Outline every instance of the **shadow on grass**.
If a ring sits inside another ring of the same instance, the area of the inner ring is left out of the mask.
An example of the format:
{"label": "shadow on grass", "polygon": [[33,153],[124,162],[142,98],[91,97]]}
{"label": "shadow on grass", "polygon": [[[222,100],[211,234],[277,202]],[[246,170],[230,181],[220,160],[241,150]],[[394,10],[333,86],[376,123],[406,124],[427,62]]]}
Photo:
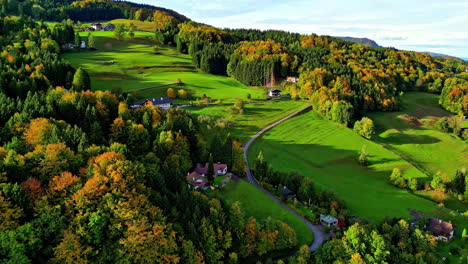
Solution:
{"label": "shadow on grass", "polygon": [[384,142],[387,144],[395,145],[414,144],[432,144],[440,142],[440,139],[431,136],[425,135],[412,135],[400,133],[391,133],[384,137],[380,136],[379,135],[378,141]]}

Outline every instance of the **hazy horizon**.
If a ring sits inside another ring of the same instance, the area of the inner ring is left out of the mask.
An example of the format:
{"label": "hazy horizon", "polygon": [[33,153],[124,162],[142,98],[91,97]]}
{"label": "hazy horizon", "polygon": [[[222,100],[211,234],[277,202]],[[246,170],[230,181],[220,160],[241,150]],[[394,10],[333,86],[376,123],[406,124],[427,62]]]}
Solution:
{"label": "hazy horizon", "polygon": [[301,0],[283,1],[249,0],[231,1],[211,0],[205,1],[193,0],[189,1],[173,0],[144,0],[139,2],[172,9],[186,16],[195,21],[209,24],[217,27],[240,28],[273,29],[283,30],[307,34],[314,33],[322,35],[363,38],[368,38],[374,40],[381,46],[407,50],[440,53],[463,58],[468,58],[468,2],[460,0],[450,0],[443,2],[434,0],[422,1],[408,1],[398,0],[390,2],[365,0],[357,2],[340,0],[316,1],[307,1]]}

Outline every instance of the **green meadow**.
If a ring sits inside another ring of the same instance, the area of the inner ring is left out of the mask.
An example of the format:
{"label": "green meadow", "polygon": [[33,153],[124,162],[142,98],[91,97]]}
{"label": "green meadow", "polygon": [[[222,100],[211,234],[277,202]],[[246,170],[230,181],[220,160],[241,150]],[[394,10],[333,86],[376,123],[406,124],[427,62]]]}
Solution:
{"label": "green meadow", "polygon": [[[407,209],[411,208],[425,212],[429,212],[436,208],[436,204],[425,199],[412,194],[407,191],[389,185],[389,177],[393,168],[399,167],[407,177],[423,178],[428,177],[412,165],[392,152],[373,142],[364,139],[355,134],[352,130],[323,119],[314,112],[310,111],[283,122],[267,132],[252,145],[249,151],[249,159],[252,164],[261,150],[265,158],[274,169],[287,172],[292,171],[297,171],[313,179],[319,188],[325,188],[333,190],[338,196],[345,200],[352,214],[374,220],[379,220],[386,216],[410,218]],[[370,165],[366,167],[361,166],[356,160],[363,146],[367,151]]]}
{"label": "green meadow", "polygon": [[243,209],[244,209],[247,216],[251,216],[259,220],[264,220],[270,217],[284,222],[294,228],[298,237],[299,245],[310,244],[313,240],[313,234],[302,221],[276,203],[262,192],[246,181],[240,180],[241,181],[228,183],[223,190],[221,188],[219,195],[230,204],[234,203],[236,201],[240,201]]}
{"label": "green meadow", "polygon": [[289,114],[306,106],[307,104],[303,102],[282,100],[269,101],[257,102],[253,101],[244,105],[244,114],[237,114],[233,115],[229,114],[227,105],[212,105],[205,107],[191,107],[186,109],[197,115],[203,115],[221,118],[225,118],[231,120],[233,123],[232,134],[240,139],[242,143],[244,143],[257,132],[267,125]]}
{"label": "green meadow", "polygon": [[[137,31],[134,39],[119,41],[113,38],[114,32],[98,31],[92,33],[96,43],[97,51],[78,51],[65,53],[63,56],[75,67],[82,67],[88,71],[91,77],[93,90],[109,90],[118,88],[125,92],[131,92],[139,90],[137,93],[138,97],[143,98],[165,96],[167,87],[182,88],[190,92],[193,98],[198,98],[205,94],[212,99],[232,100],[232,98],[246,98],[248,93],[253,98],[261,99],[265,97],[263,89],[250,88],[231,78],[202,73],[193,67],[190,56],[178,53],[174,47],[162,46],[155,54],[151,38],[154,33]],[[86,39],[88,32],[80,32],[81,36]],[[178,80],[182,81],[182,85],[176,84]]]}
{"label": "green meadow", "polygon": [[438,104],[438,95],[418,92],[406,93],[401,97],[403,105],[402,112],[373,113],[369,115],[374,121],[377,129],[377,133],[373,138],[374,141],[380,143],[390,150],[409,161],[431,177],[438,172],[449,175],[449,177],[453,177],[457,169],[464,167],[468,167],[468,145],[462,140],[453,135],[436,130],[433,126],[436,121],[442,117],[453,117],[457,119],[454,115],[440,108]]}

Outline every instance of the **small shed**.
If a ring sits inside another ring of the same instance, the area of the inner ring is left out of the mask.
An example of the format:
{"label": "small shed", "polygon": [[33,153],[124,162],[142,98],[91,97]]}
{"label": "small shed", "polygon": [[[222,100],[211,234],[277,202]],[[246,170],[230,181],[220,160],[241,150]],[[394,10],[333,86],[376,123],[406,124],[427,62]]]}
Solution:
{"label": "small shed", "polygon": [[284,200],[288,200],[292,199],[296,197],[296,194],[291,190],[286,187],[283,187],[282,194],[282,196]]}
{"label": "small shed", "polygon": [[338,224],[338,219],[330,215],[322,215],[321,213],[320,218],[320,222],[322,225],[330,227],[331,226],[337,226]]}

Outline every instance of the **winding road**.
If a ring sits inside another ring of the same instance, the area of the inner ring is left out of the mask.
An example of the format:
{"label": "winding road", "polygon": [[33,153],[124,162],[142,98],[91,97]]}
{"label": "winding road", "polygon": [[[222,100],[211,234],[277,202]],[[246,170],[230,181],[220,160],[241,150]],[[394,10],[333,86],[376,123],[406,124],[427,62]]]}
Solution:
{"label": "winding road", "polygon": [[249,166],[247,153],[250,146],[253,142],[265,132],[277,125],[293,117],[311,107],[311,105],[309,105],[288,115],[270,124],[256,133],[244,146],[244,161],[247,168],[247,181],[252,184],[258,189],[273,200],[278,204],[301,220],[314,234],[314,238],[313,242],[309,246],[309,251],[311,252],[317,250],[321,246],[324,241],[328,239],[328,235],[324,233],[322,225],[314,225],[288,206],[273,195],[260,186],[260,185],[253,175]]}

